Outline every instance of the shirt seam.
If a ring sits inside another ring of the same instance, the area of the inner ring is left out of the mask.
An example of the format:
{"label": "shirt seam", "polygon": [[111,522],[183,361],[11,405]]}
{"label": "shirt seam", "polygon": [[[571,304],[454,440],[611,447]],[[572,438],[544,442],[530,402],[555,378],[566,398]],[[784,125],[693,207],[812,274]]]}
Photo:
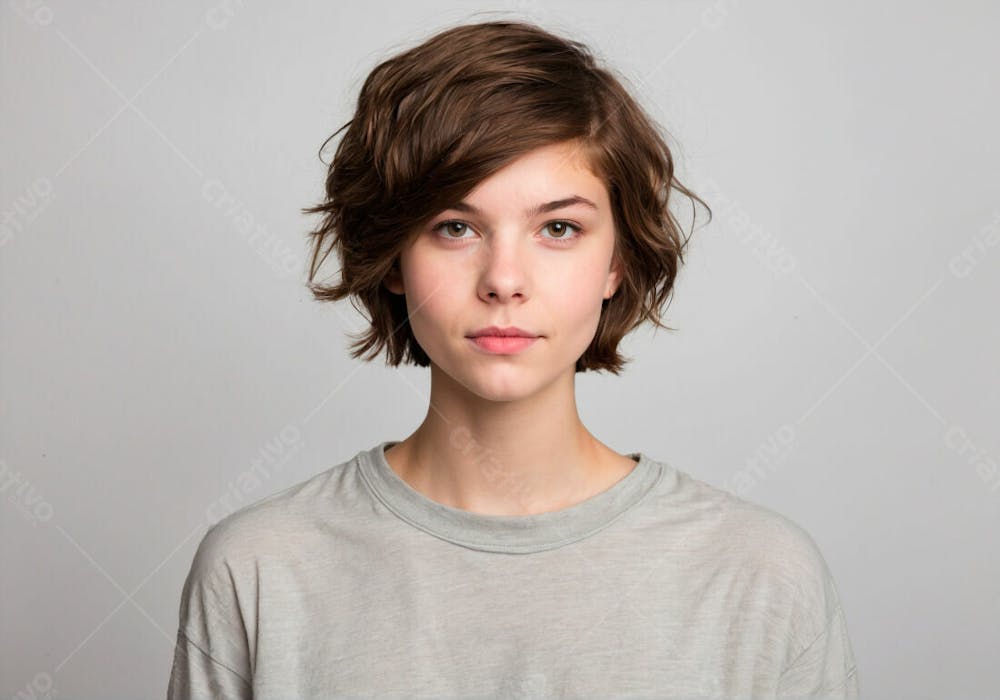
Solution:
{"label": "shirt seam", "polygon": [[[591,530],[575,536],[568,536],[554,542],[528,545],[478,542],[460,539],[431,529],[416,521],[395,507],[370,480],[363,467],[359,464],[358,472],[371,495],[398,518],[415,528],[448,543],[467,549],[508,554],[530,554],[560,548],[591,537],[610,526],[645,501],[658,486],[665,476],[666,469],[658,467],[659,473],[643,494],[628,507],[606,522],[596,526]],[[372,469],[378,469],[373,464]]]}
{"label": "shirt seam", "polygon": [[849,669],[842,680],[834,686],[825,689],[823,692],[830,693],[844,688],[857,674],[857,667],[855,663]]}
{"label": "shirt seam", "polygon": [[811,647],[819,640],[828,633],[836,616],[842,612],[839,602],[834,608],[832,613],[826,621],[820,632],[800,650],[779,676],[779,681],[790,671],[795,668],[796,665]]}
{"label": "shirt seam", "polygon": [[197,643],[181,628],[180,634],[188,643],[204,655],[208,660],[230,672],[246,684],[248,688],[252,686],[251,682],[240,673],[221,661],[214,657]]}

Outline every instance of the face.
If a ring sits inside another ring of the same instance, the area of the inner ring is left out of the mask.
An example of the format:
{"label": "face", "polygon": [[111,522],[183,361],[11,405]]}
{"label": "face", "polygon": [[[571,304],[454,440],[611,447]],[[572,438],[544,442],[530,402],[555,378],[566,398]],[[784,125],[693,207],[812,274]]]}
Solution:
{"label": "face", "polygon": [[[434,366],[473,393],[491,400],[514,400],[526,396],[575,371],[575,364],[595,336],[603,300],[611,297],[620,282],[620,267],[613,263],[615,233],[608,191],[570,141],[533,150],[480,183],[469,195],[435,217],[417,233],[401,255],[399,272],[386,280],[387,289],[405,296],[412,331]],[[523,349],[488,352],[469,338],[475,331],[487,326],[515,326],[540,336]]]}

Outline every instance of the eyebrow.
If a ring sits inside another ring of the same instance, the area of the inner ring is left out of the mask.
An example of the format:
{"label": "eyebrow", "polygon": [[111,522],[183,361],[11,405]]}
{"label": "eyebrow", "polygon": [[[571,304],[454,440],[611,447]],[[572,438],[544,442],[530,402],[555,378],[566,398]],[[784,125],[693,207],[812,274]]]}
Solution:
{"label": "eyebrow", "polygon": [[[577,195],[573,195],[568,197],[544,203],[528,208],[524,213],[525,218],[529,219],[539,215],[575,205],[580,204],[587,206],[595,210],[599,209],[597,205],[589,199]],[[448,208],[455,210],[481,216],[482,212],[479,208],[464,201],[461,201]]]}

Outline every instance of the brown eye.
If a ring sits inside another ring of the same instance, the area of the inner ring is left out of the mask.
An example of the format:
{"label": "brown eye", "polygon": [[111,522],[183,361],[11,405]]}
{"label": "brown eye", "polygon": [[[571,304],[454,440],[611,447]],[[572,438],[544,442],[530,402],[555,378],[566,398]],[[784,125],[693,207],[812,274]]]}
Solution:
{"label": "brown eye", "polygon": [[[436,232],[444,230],[447,235],[446,238],[454,240],[461,240],[462,236],[452,236],[453,233],[462,234],[468,226],[466,223],[459,221],[455,221],[451,220],[442,222],[434,227],[433,227],[432,231]],[[460,229],[456,231],[454,227],[460,227]]]}
{"label": "brown eye", "polygon": [[[548,228],[554,233],[560,234],[549,239],[561,243],[568,243],[580,237],[583,230],[579,227],[566,221],[555,220],[547,223],[543,228]],[[570,230],[576,235],[568,234]],[[555,229],[559,226],[559,230]]]}

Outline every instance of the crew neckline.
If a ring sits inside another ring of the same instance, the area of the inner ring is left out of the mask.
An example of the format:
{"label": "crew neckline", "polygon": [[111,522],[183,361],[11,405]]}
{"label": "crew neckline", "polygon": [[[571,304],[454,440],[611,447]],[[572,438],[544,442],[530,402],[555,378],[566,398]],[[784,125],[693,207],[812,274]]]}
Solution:
{"label": "crew neckline", "polygon": [[433,500],[413,488],[392,469],[385,456],[385,451],[401,441],[385,441],[358,454],[362,475],[375,497],[397,516],[412,525],[436,537],[470,549],[511,553],[527,553],[556,548],[585,538],[607,527],[639,502],[663,477],[665,464],[648,458],[642,451],[626,454],[638,463],[629,473],[607,489],[564,509],[530,515],[487,515],[452,507]]}

